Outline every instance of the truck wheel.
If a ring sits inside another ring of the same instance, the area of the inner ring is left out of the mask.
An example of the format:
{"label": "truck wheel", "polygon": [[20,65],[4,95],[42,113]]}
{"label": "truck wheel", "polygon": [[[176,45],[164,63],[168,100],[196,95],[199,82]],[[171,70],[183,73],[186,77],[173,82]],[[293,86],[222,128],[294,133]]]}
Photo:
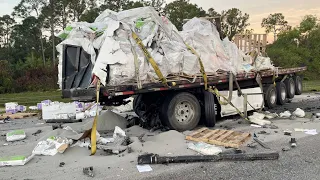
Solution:
{"label": "truck wheel", "polygon": [[271,109],[275,107],[277,102],[277,93],[276,88],[272,83],[267,89],[265,92],[265,103],[267,107]]}
{"label": "truck wheel", "polygon": [[287,98],[291,99],[294,98],[295,94],[295,83],[293,79],[294,78],[289,77],[291,78],[287,78],[284,82],[286,86],[287,90]]}
{"label": "truck wheel", "polygon": [[139,107],[138,107],[141,102],[142,98],[142,97],[141,93],[140,95],[135,96],[133,102],[133,109],[135,113],[139,116],[140,112]]}
{"label": "truck wheel", "polygon": [[295,94],[297,95],[301,95],[303,90],[302,80],[300,76],[296,76],[294,77],[295,87]]}
{"label": "truck wheel", "polygon": [[276,84],[277,96],[277,103],[280,105],[282,105],[286,103],[287,97],[287,90],[285,84],[283,82],[279,82]]}
{"label": "truck wheel", "polygon": [[189,93],[182,92],[174,95],[170,96],[167,97],[163,104],[160,112],[162,121],[170,128],[179,131],[193,130],[198,124],[200,120],[201,114],[201,107],[197,98],[193,95]]}
{"label": "truck wheel", "polygon": [[205,91],[204,92],[204,99],[205,121],[205,125],[208,127],[214,127],[216,122],[216,118],[217,110],[215,104],[215,100],[214,96],[211,92]]}

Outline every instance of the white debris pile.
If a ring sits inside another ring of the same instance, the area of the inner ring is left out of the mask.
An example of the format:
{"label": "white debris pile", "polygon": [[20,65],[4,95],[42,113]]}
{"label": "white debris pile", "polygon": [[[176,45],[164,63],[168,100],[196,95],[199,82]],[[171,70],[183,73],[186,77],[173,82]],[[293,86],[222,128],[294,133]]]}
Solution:
{"label": "white debris pile", "polygon": [[27,108],[25,107],[27,106],[19,105],[18,103],[14,102],[8,102],[10,103],[5,103],[5,109],[7,114],[15,114],[19,112],[25,112]]}
{"label": "white debris pile", "polygon": [[[194,76],[200,73],[200,67],[197,56],[192,53],[187,47],[186,43],[195,49],[201,58],[205,67],[206,73],[215,73],[219,70],[230,71],[234,73],[241,71],[249,71],[253,69],[248,62],[252,63],[252,60],[237,48],[235,44],[226,39],[222,42],[216,27],[210,22],[203,19],[195,18],[186,23],[182,32],[178,32],[175,26],[165,17],[159,16],[159,14],[153,7],[143,7],[134,9],[123,11],[117,13],[109,10],[104,11],[93,23],[82,22],[72,23],[63,31],[57,36],[65,40],[56,47],[59,53],[59,83],[61,87],[62,79],[63,45],[73,45],[82,47],[91,57],[91,61],[94,66],[92,73],[99,77],[103,85],[110,85],[114,86],[132,82],[137,82],[142,84],[156,81],[158,78],[152,66],[148,61],[143,52],[132,37],[132,32],[136,33],[150,54],[154,59],[164,77],[174,74],[185,74],[190,76]],[[261,57],[256,63],[256,68],[273,68],[271,61]],[[95,49],[99,50],[99,55],[97,55]]]}

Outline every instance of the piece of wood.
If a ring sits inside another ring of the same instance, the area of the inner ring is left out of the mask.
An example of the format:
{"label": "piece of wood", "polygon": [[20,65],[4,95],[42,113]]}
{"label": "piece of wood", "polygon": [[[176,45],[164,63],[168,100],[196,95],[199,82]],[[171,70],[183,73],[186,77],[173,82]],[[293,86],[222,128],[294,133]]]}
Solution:
{"label": "piece of wood", "polygon": [[194,141],[199,142],[203,142],[215,145],[229,147],[238,148],[246,142],[251,139],[251,134],[249,133],[244,133],[235,131],[225,130],[221,130],[217,129],[215,130],[211,130],[207,128],[202,128],[186,136],[186,140]]}
{"label": "piece of wood", "polygon": [[36,116],[38,114],[36,113],[22,113],[10,114],[6,113],[1,115],[0,116],[0,120],[4,119],[8,117],[11,119],[22,119],[28,117]]}

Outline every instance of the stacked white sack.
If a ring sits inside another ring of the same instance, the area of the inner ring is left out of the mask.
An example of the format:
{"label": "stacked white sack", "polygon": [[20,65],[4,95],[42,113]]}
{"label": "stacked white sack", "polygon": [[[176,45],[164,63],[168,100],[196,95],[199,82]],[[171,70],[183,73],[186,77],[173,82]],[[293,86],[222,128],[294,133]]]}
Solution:
{"label": "stacked white sack", "polygon": [[[57,46],[58,52],[60,53],[59,62],[59,83],[61,86],[62,72],[62,48],[64,44],[80,46],[91,56],[92,63],[94,64],[93,73],[99,77],[103,85],[109,85],[114,86],[137,81],[137,73],[142,84],[154,81],[157,77],[152,67],[149,63],[144,54],[133,39],[131,31],[136,32],[155,60],[162,73],[165,77],[171,74],[183,73],[192,76],[200,73],[200,66],[197,57],[190,52],[185,45],[184,41],[194,47],[201,57],[207,73],[214,73],[218,70],[231,71],[235,74],[244,70],[244,58],[249,58],[237,48],[235,44],[226,39],[222,42],[216,27],[210,22],[203,19],[195,18],[187,22],[184,26],[182,32],[178,32],[175,26],[165,17],[160,17],[157,11],[150,7],[144,7],[123,11],[117,13],[109,10],[104,11],[93,23],[79,22],[68,25],[69,28],[58,34],[67,38]],[[135,72],[135,67],[134,54],[136,54],[138,63],[139,71]],[[105,83],[108,72],[110,76],[109,82]],[[99,54],[96,58],[95,48],[99,50]],[[110,72],[106,71],[109,64]]]}

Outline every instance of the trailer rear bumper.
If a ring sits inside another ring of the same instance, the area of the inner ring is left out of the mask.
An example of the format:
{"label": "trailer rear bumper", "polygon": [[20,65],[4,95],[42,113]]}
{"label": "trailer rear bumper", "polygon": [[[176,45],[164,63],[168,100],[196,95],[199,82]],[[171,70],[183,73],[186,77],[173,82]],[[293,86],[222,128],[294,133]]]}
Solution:
{"label": "trailer rear bumper", "polygon": [[95,88],[91,88],[83,89],[77,88],[79,89],[73,89],[63,90],[62,93],[62,97],[65,98],[69,98],[74,101],[79,101],[84,102],[89,101],[87,102],[94,101],[95,101],[96,95],[96,90]]}

